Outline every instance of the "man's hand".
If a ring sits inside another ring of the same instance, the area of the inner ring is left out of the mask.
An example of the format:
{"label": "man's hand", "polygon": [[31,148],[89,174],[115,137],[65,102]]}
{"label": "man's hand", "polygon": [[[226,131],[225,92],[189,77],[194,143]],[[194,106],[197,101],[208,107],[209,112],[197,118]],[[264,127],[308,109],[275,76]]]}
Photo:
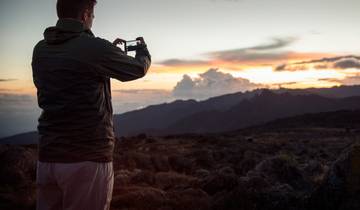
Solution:
{"label": "man's hand", "polygon": [[142,46],[136,50],[136,55],[140,54],[145,55],[147,56],[150,62],[149,63],[150,66],[151,58],[150,54],[147,48],[147,46],[145,42],[143,37],[137,37],[136,40],[140,41],[140,44],[138,45]]}
{"label": "man's hand", "polygon": [[137,37],[136,40],[139,40],[141,44],[146,45],[146,44],[143,37]]}
{"label": "man's hand", "polygon": [[127,41],[126,40],[118,38],[114,40],[113,43],[116,47],[118,44],[123,44]]}

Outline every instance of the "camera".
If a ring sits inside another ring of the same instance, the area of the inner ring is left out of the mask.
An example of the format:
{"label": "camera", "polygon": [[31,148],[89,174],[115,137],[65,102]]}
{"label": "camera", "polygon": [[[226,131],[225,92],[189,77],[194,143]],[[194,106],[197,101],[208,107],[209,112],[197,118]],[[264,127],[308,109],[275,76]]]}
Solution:
{"label": "camera", "polygon": [[146,48],[146,45],[144,41],[143,37],[139,37],[134,40],[130,40],[128,41],[118,38],[112,43],[116,46],[119,44],[123,44],[124,46],[124,50],[122,50],[126,53],[124,54],[128,54],[128,52],[133,51],[135,51],[139,49]]}
{"label": "camera", "polygon": [[132,51],[137,51],[135,50],[140,49],[144,47],[144,46],[143,42],[142,44],[140,40],[128,40],[130,41],[125,41],[124,44],[124,50],[127,55],[127,52]]}

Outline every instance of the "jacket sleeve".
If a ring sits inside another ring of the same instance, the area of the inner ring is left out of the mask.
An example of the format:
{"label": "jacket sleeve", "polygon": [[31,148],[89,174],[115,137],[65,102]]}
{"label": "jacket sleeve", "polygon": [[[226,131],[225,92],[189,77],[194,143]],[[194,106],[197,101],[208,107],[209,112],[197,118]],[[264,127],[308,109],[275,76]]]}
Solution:
{"label": "jacket sleeve", "polygon": [[101,49],[97,53],[101,53],[96,60],[96,71],[101,75],[110,77],[122,81],[129,81],[137,79],[145,76],[151,64],[151,57],[147,48],[145,44],[143,48],[137,50],[135,58],[127,55],[118,47],[117,47],[110,42],[103,39]]}

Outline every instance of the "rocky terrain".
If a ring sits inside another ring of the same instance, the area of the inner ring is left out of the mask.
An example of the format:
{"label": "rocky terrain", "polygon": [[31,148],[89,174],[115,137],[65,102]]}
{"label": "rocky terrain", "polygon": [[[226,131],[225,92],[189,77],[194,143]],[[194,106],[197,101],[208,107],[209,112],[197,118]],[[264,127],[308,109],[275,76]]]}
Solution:
{"label": "rocky terrain", "polygon": [[[112,203],[112,210],[236,210],[303,210],[307,209],[354,210],[360,209],[360,148],[355,143],[360,141],[359,111],[341,111],[339,112],[305,115],[276,121],[259,126],[219,134],[187,134],[156,137],[143,134],[131,137],[120,137],[116,145],[114,165],[115,171],[115,182]],[[35,209],[36,189],[34,182],[36,174],[36,146],[0,145],[0,209]],[[332,123],[338,119],[343,119],[341,123]],[[312,124],[305,123],[310,119]]]}

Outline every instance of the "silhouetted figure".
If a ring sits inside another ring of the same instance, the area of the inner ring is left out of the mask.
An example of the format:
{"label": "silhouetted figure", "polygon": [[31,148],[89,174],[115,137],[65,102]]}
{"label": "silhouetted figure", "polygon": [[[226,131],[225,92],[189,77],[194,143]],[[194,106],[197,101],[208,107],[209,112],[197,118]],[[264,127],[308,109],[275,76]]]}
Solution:
{"label": "silhouetted figure", "polygon": [[39,159],[37,167],[37,182],[38,192],[37,209],[42,210],[56,209],[79,210],[83,209],[92,210],[109,209],[112,194],[114,177],[113,166],[113,154],[115,139],[113,124],[113,111],[111,101],[110,77],[122,81],[131,81],[142,77],[146,74],[151,62],[151,58],[143,38],[138,38],[142,47],[136,50],[135,58],[128,56],[117,46],[119,38],[112,43],[106,40],[94,36],[90,29],[94,18],[94,7],[97,0],[57,0],[57,12],[59,19],[54,27],[47,28],[44,33],[44,38],[34,48],[32,64],[33,74],[33,80],[36,87],[39,107],[43,110],[38,120],[39,144]]}

